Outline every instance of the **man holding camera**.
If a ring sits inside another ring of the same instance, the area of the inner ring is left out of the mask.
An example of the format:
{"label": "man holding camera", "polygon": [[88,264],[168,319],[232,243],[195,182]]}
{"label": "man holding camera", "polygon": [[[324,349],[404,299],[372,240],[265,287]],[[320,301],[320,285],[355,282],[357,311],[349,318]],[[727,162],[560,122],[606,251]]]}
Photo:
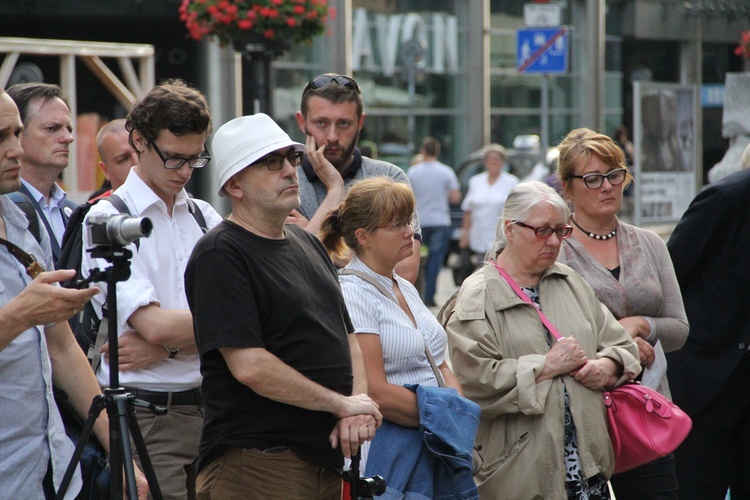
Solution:
{"label": "man holding camera", "polygon": [[[66,290],[55,284],[72,278],[74,271],[65,270],[42,272],[32,279],[25,263],[21,263],[7,244],[14,245],[35,258],[42,267],[53,270],[50,240],[46,232],[40,231],[40,242],[28,230],[28,222],[22,211],[4,195],[18,190],[20,186],[20,158],[23,153],[19,139],[23,127],[15,102],[0,87],[0,237],[3,241],[0,250],[0,378],[2,385],[0,395],[0,490],[4,498],[53,498],[73,453],[73,445],[66,435],[52,392],[52,381],[66,392],[77,412],[85,418],[92,400],[100,392],[86,360],[72,335],[66,319],[79,310],[99,291],[95,288],[84,290]],[[105,413],[95,424],[94,431],[100,442],[108,449],[108,420]],[[76,473],[65,498],[74,498],[81,486],[80,474]],[[145,477],[138,471],[137,478],[140,498],[146,498],[147,488]]]}
{"label": "man holding camera", "polygon": [[213,141],[221,195],[229,197],[233,212],[195,246],[185,276],[188,300],[194,319],[196,338],[201,357],[206,414],[201,441],[197,487],[199,498],[310,499],[340,500],[342,480],[336,469],[343,466],[343,457],[355,454],[360,444],[372,438],[382,419],[376,404],[367,396],[364,365],[331,260],[317,237],[294,225],[284,225],[288,213],[300,203],[297,170],[305,148],[294,141],[267,115],[261,114],[233,119],[218,130]]}
{"label": "man holding camera", "polygon": [[[126,119],[131,144],[138,154],[138,163],[130,172],[124,184],[113,193],[124,201],[132,217],[148,217],[154,225],[152,235],[127,246],[133,253],[130,279],[117,284],[117,309],[120,380],[122,386],[137,398],[168,409],[167,415],[157,416],[148,410],[136,407],[136,416],[164,498],[185,500],[194,496],[194,476],[191,465],[197,455],[199,435],[203,420],[202,400],[199,389],[201,378],[191,316],[185,296],[183,274],[190,253],[203,232],[192,211],[199,210],[209,230],[222,219],[206,202],[189,199],[185,188],[194,168],[202,168],[210,159],[205,144],[211,125],[209,110],[205,97],[198,91],[179,81],[167,81],[154,88],[132,108]],[[84,230],[82,273],[87,277],[93,268],[106,269],[109,264],[105,259],[93,259],[87,250],[91,249],[90,235]],[[120,214],[110,202],[102,201],[91,207],[84,223],[88,224],[95,216]],[[109,384],[108,346],[104,345],[104,357],[96,375],[101,386]],[[98,314],[106,298],[106,292],[93,299]]]}

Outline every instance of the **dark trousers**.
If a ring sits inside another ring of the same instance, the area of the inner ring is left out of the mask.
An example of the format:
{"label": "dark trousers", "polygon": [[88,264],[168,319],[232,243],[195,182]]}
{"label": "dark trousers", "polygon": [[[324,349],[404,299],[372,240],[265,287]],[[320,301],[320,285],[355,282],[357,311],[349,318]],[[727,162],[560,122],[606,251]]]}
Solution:
{"label": "dark trousers", "polygon": [[750,499],[750,355],[746,355],[716,400],[704,412],[692,417],[693,427],[684,443],[674,452],[680,496],[684,500],[724,500],[728,488],[731,488],[731,500]]}
{"label": "dark trousers", "polygon": [[614,494],[617,500],[679,500],[678,487],[673,454],[664,457],[629,471],[611,476],[611,483]]}
{"label": "dark trousers", "polygon": [[434,227],[422,227],[422,243],[428,247],[428,256],[425,268],[425,280],[424,301],[428,304],[434,301],[434,297],[436,290],[436,284],[438,276],[444,262],[450,240],[451,230],[451,226],[438,226]]}

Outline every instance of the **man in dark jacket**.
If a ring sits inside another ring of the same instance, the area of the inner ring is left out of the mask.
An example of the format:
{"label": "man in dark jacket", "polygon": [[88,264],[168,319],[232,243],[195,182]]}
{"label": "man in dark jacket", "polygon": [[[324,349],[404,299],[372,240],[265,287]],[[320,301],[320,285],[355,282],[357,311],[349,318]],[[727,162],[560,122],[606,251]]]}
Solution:
{"label": "man in dark jacket", "polygon": [[746,253],[750,247],[750,171],[746,170],[732,175],[708,187],[697,195],[674,230],[668,245],[682,293],[690,328],[689,338],[683,348],[667,354],[669,382],[674,401],[692,417],[693,425],[690,435],[675,453],[675,458],[681,499],[724,499],[729,486],[732,498],[750,498],[750,334],[750,316],[747,311],[750,300],[750,262]]}

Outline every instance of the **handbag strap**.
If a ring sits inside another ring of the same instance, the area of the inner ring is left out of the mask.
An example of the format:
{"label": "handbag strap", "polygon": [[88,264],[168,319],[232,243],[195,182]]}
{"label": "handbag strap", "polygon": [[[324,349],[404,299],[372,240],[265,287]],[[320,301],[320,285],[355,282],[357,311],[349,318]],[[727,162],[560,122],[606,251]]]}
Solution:
{"label": "handbag strap", "polygon": [[[380,293],[395,303],[399,308],[401,307],[397,300],[389,293],[385,287],[371,276],[359,270],[344,268],[339,271],[339,275],[351,275],[356,276],[376,287]],[[425,348],[425,353],[431,368],[438,382],[438,386],[442,388],[446,387],[445,382],[430,351],[427,343],[423,335],[422,337]]]}
{"label": "handbag strap", "polygon": [[562,337],[557,330],[547,318],[541,310],[521,289],[505,270],[497,265],[493,260],[493,264],[501,276],[517,295],[523,301],[532,305],[537,312],[542,322],[546,327],[554,338],[559,341]]}
{"label": "handbag strap", "polygon": [[5,239],[0,238],[0,244],[6,247],[11,255],[19,261],[24,267],[27,273],[32,279],[44,271],[33,256],[16,245]]}

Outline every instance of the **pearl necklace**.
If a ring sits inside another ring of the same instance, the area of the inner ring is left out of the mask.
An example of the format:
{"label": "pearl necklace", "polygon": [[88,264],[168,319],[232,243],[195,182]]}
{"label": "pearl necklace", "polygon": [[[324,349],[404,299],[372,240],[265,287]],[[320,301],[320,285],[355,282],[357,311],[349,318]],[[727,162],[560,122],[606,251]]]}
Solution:
{"label": "pearl necklace", "polygon": [[602,240],[600,241],[608,240],[616,236],[617,230],[616,226],[611,232],[604,235],[599,235],[592,232],[588,231],[579,225],[573,216],[570,217],[572,221],[576,227],[589,237],[596,240]]}

